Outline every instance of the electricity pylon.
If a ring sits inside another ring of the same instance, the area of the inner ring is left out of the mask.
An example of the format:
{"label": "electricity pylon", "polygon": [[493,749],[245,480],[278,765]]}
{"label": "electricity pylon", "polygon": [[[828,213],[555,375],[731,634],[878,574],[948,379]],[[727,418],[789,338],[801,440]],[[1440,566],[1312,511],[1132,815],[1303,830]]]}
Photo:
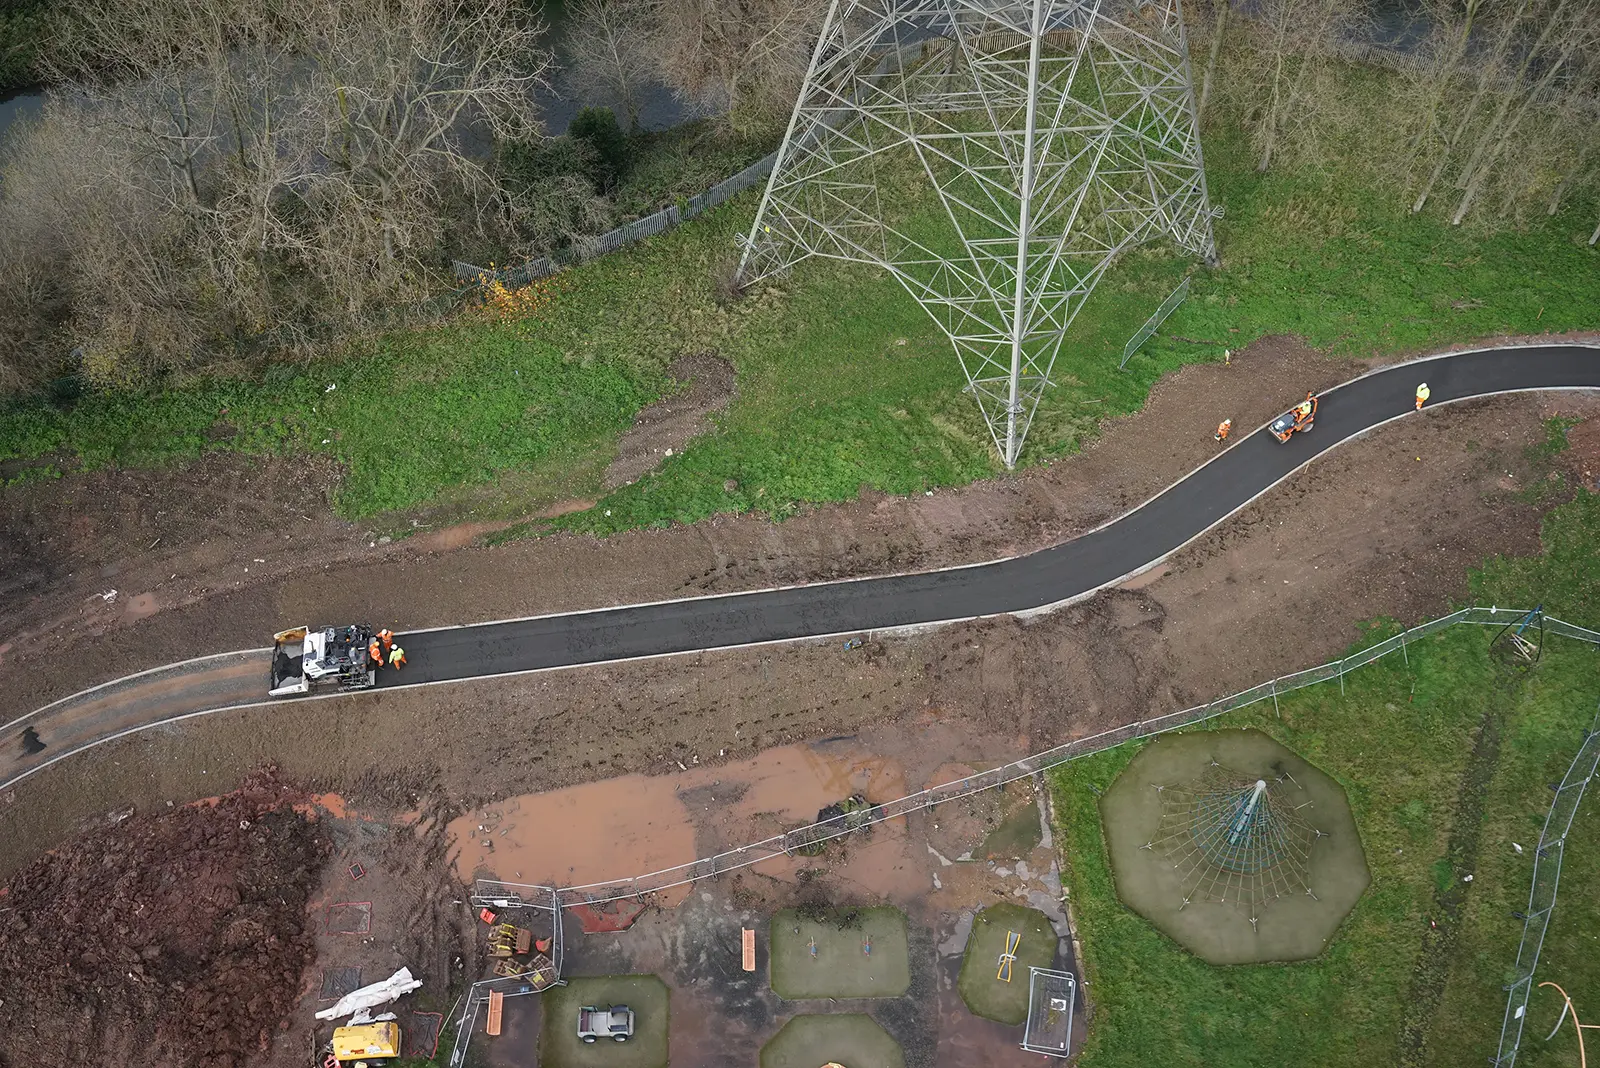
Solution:
{"label": "electricity pylon", "polygon": [[741,260],[739,279],[752,283],[815,255],[879,265],[890,271],[949,335],[1004,464],[1014,466],[1068,328],[1099,280],[1122,251],[1167,234],[1182,248],[1215,264],[1216,255],[1180,0],[833,0]]}

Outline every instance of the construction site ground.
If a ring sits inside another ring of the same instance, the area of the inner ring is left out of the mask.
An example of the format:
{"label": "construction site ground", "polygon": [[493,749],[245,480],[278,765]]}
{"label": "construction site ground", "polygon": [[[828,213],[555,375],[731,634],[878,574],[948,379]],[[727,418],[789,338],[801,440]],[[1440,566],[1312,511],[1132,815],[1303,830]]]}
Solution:
{"label": "construction site ground", "polygon": [[[89,827],[226,793],[265,763],[313,791],[333,848],[309,897],[317,965],[300,976],[295,1007],[251,1065],[303,1064],[326,968],[359,968],[366,983],[405,963],[424,978],[423,1012],[451,975],[481,970],[460,881],[481,870],[517,880],[575,883],[635,875],[767,836],[860,788],[876,801],[961,774],[951,756],[976,767],[1210,698],[1337,655],[1368,617],[1427,618],[1466,593],[1466,570],[1488,555],[1537,552],[1540,515],[1600,472],[1600,402],[1580,396],[1527,394],[1453,406],[1387,426],[1315,464],[1161,567],[1081,605],[1036,620],[992,620],[874,641],[850,651],[831,641],[732,651],[226,713],[136,735],[50,767],[0,796],[0,879]],[[1253,426],[1307,385],[1324,385],[1350,372],[1287,342],[1264,342],[1226,367],[1191,367],[1160,385],[1145,412],[1114,425],[1082,456],[1019,476],[920,499],[871,499],[816,510],[779,525],[750,516],[599,541],[563,537],[431,553],[416,539],[355,555],[334,573],[268,569],[264,581],[175,594],[137,582],[110,601],[81,599],[82,574],[29,602],[5,601],[0,722],[97,681],[204,651],[257,645],[282,622],[362,618],[403,628],[959,562],[1030,549],[1097,525],[1178,477],[1208,455],[1219,410]],[[868,1012],[903,1045],[908,1063],[1013,1064],[1016,1032],[966,1014],[955,988],[973,909],[998,899],[1050,904],[1048,839],[1035,843],[1017,806],[998,793],[937,809],[896,822],[809,863],[786,860],[664,896],[626,933],[570,937],[570,974],[660,974],[671,990],[673,1064],[743,1064],[793,1011],[738,970],[738,929],[815,894],[830,903],[890,901],[907,912],[913,945],[910,994],[829,1007]],[[506,1034],[488,1049],[499,1064],[537,1038],[536,997],[508,1001]],[[1026,846],[1027,867],[957,859],[994,834]],[[370,903],[367,934],[328,931],[327,905]],[[134,867],[158,869],[191,846],[156,840]],[[1561,453],[1545,448],[1554,415],[1577,421]],[[149,568],[131,548],[104,582]],[[475,835],[488,812],[499,813],[494,835]],[[234,544],[199,537],[197,554]]]}
{"label": "construction site ground", "polygon": [[[648,908],[622,932],[587,934],[569,912],[565,928],[567,977],[655,975],[669,988],[669,1063],[719,1068],[755,1065],[762,1049],[790,1019],[803,1014],[868,1014],[900,1044],[907,1066],[984,1068],[1031,1063],[1018,1047],[1022,1030],[979,1018],[966,1009],[955,986],[975,912],[999,901],[1026,903],[1050,916],[1055,963],[1070,969],[1074,963],[1049,825],[1030,783],[1019,783],[878,825],[870,834],[831,844],[820,857],[782,857],[647,898]],[[639,795],[636,781],[617,780],[510,800],[467,813],[452,831],[458,873],[545,879],[564,871],[570,879],[610,879],[626,872],[640,843],[675,836],[678,848],[709,849],[768,827],[813,819],[819,806],[858,790],[876,802],[905,789],[969,774],[971,768],[946,762],[950,737],[931,727],[902,761],[874,756],[876,735],[790,746],[710,771],[677,776],[679,786]],[[892,997],[781,999],[769,983],[773,917],[786,909],[841,918],[854,907],[888,904],[905,913],[910,987]],[[545,1020],[547,998],[532,995],[506,999],[501,1036],[474,1035],[472,1053],[490,1068],[517,1068],[540,1063],[540,1037],[554,1026],[575,1029],[577,1020]],[[611,805],[614,850],[564,820],[569,812]],[[741,931],[756,930],[756,971],[743,972]],[[1021,837],[1001,831],[1020,824],[1034,829]]]}
{"label": "construction site ground", "polygon": [[[737,758],[797,740],[886,727],[883,756],[896,757],[906,728],[937,723],[974,759],[1003,759],[1215,697],[1337,654],[1356,637],[1354,622],[1383,615],[1414,621],[1442,611],[1466,592],[1466,570],[1491,554],[1536,552],[1541,513],[1600,472],[1600,439],[1591,420],[1570,430],[1571,449],[1552,457],[1542,449],[1551,415],[1589,420],[1598,404],[1581,394],[1523,394],[1451,406],[1387,426],[1315,463],[1162,566],[1090,601],[1040,619],[982,621],[878,640],[850,651],[831,641],[735,650],[226,713],[138,734],[57,764],[0,795],[0,874],[7,873],[96,813],[215,795],[268,761],[292,778],[368,806],[404,807],[416,795],[457,807],[631,773],[652,776]],[[1266,419],[1305,386],[1325,386],[1355,371],[1281,339],[1262,341],[1224,366],[1192,366],[1159,384],[1144,412],[1108,426],[1095,446],[1061,463],[957,491],[823,507],[779,524],[752,515],[601,540],[563,536],[437,552],[415,537],[323,571],[291,571],[305,545],[266,566],[235,559],[235,576],[215,591],[145,581],[136,549],[94,584],[122,586],[112,602],[68,584],[37,601],[6,600],[7,649],[0,660],[0,721],[103,679],[208,651],[255,646],[285,622],[365,619],[400,629],[962,562],[1031,549],[1098,525],[1171,482],[1211,454],[1218,411],[1249,427]],[[223,542],[201,540],[195,551],[220,552]]]}

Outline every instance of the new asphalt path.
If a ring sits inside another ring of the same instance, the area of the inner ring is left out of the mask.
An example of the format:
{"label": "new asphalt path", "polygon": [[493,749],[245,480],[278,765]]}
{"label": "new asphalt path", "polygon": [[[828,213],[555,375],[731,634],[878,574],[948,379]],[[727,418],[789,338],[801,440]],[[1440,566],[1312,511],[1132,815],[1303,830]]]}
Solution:
{"label": "new asphalt path", "polygon": [[[1497,393],[1560,389],[1600,389],[1600,345],[1555,344],[1506,347],[1446,354],[1379,369],[1322,393],[1314,428],[1281,444],[1262,427],[1145,504],[1092,532],[1029,555],[960,568],[586,611],[402,634],[409,661],[403,673],[382,673],[379,687],[410,686],[739,646],[897,629],[1036,610],[1083,597],[1155,564],[1231,515],[1317,456],[1390,420],[1413,414],[1415,386],[1426,379],[1432,392],[1428,407]],[[268,668],[265,649],[191,661],[105,684],[39,709],[0,728],[0,789],[74,752],[135,731],[212,711],[263,703]]]}

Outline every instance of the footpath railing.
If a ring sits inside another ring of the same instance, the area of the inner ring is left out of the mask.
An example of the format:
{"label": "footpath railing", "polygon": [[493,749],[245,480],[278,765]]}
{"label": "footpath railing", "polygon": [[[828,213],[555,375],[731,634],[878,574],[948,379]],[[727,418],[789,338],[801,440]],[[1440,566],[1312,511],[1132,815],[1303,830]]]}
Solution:
{"label": "footpath railing", "polygon": [[[804,826],[734,850],[626,879],[562,888],[558,892],[563,907],[610,902],[677,887],[799,851],[814,851],[817,845],[870,826],[1038,774],[1053,767],[1133,741],[1204,722],[1228,712],[1269,700],[1276,702],[1281,694],[1338,679],[1342,690],[1346,673],[1397,652],[1409,661],[1408,647],[1422,638],[1456,624],[1505,625],[1529,614],[1526,610],[1491,608],[1465,608],[1409,629],[1336,661],[1274,679],[1216,701],[1082,738],[974,775],[925,789],[851,816],[847,826],[843,817]],[[549,893],[542,887],[496,880],[477,880],[472,899],[486,903]],[[1600,633],[1546,616],[1546,632],[1600,644]]]}
{"label": "footpath railing", "polygon": [[1581,746],[1556,790],[1535,853],[1531,888],[1513,974],[1516,978],[1506,987],[1508,995],[1497,1054],[1492,1063],[1497,1068],[1512,1068],[1519,1050],[1538,960],[1556,901],[1565,843],[1585,790],[1600,764],[1600,710],[1596,713]]}

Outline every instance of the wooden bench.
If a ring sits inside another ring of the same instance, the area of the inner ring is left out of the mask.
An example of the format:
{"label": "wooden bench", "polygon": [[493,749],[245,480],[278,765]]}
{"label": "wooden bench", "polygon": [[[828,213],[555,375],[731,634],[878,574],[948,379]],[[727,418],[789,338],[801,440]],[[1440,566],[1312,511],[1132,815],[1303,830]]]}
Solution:
{"label": "wooden bench", "polygon": [[502,1028],[504,995],[501,991],[493,991],[489,993],[488,1012],[486,1031],[489,1036],[500,1036]]}

